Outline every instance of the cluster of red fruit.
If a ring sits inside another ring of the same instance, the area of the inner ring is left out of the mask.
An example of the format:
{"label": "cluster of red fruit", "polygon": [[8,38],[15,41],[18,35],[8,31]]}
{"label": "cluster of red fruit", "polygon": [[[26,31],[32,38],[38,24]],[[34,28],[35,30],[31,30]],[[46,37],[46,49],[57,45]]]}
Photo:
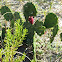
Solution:
{"label": "cluster of red fruit", "polygon": [[33,16],[29,16],[29,21],[32,25],[34,23],[34,19]]}

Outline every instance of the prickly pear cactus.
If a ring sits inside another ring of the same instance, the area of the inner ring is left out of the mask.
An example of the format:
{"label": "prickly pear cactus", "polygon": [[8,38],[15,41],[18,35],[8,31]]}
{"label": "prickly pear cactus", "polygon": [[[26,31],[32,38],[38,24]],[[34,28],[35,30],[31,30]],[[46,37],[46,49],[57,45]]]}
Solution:
{"label": "prickly pear cactus", "polygon": [[24,28],[27,28],[28,30],[28,34],[26,38],[26,40],[24,40],[24,44],[25,43],[28,45],[32,45],[33,41],[34,32],[35,30],[37,34],[41,36],[43,34],[44,34],[45,27],[44,27],[42,22],[36,21],[34,25],[33,25],[29,22],[25,22],[24,24]]}
{"label": "prickly pear cactus", "polygon": [[23,7],[23,11],[26,21],[28,21],[29,16],[36,16],[37,11],[33,3],[31,2],[26,3]]}
{"label": "prickly pear cactus", "polygon": [[25,40],[24,39],[24,43],[26,43],[26,45],[32,45],[33,40],[34,30],[33,31],[34,27],[33,24],[32,26],[30,22],[25,22],[24,24],[24,28],[27,28],[28,29],[28,33]]}
{"label": "prickly pear cactus", "polygon": [[12,29],[14,26],[14,22],[19,19],[21,19],[19,14],[20,13],[16,12],[14,13],[14,17],[11,21],[11,25]]}
{"label": "prickly pear cactus", "polygon": [[55,37],[59,29],[58,25],[56,25],[53,30],[53,37]]}
{"label": "prickly pear cactus", "polygon": [[5,28],[3,26],[2,31],[2,39],[4,39],[5,35]]}
{"label": "prickly pear cactus", "polygon": [[1,13],[2,15],[7,12],[11,12],[9,8],[6,6],[2,6],[1,9]]}
{"label": "prickly pear cactus", "polygon": [[10,21],[14,18],[13,17],[12,13],[8,13],[4,15],[4,17],[7,21],[11,20]]}
{"label": "prickly pear cactus", "polygon": [[[28,34],[26,38],[27,39],[23,41],[29,45],[32,45],[33,41],[34,32],[35,30],[37,34],[41,36],[43,33],[44,35],[44,31],[45,27],[44,27],[42,22],[36,21],[35,24],[33,24],[34,22],[34,17],[33,19],[32,17],[36,16],[36,14],[37,12],[35,7],[33,3],[31,2],[29,2],[25,4],[23,8],[24,13],[23,11],[26,21],[24,24],[24,28],[27,28],[28,30]],[[32,24],[31,21],[32,22],[33,22]]]}
{"label": "prickly pear cactus", "polygon": [[48,28],[54,27],[58,22],[58,20],[57,16],[53,13],[48,13],[46,16],[44,24],[45,27]]}
{"label": "prickly pear cactus", "polygon": [[[12,14],[10,9],[6,6],[2,6],[1,9],[1,14],[3,15],[4,13],[4,18],[8,21],[13,19],[13,14]],[[8,13],[9,12],[11,13]],[[5,13],[6,13],[6,14],[5,15]]]}
{"label": "prickly pear cactus", "polygon": [[46,28],[47,27],[43,26],[43,22],[42,21],[38,21],[38,19],[34,25],[34,29],[39,36],[42,36],[40,35],[44,34],[44,31]]}
{"label": "prickly pear cactus", "polygon": [[12,29],[14,26],[14,22],[19,19],[20,19],[21,22],[21,18],[19,13],[17,12],[15,12],[14,15],[14,17],[11,21],[11,25]]}
{"label": "prickly pear cactus", "polygon": [[11,22],[11,26],[13,29],[14,25],[14,19],[12,19]]}
{"label": "prickly pear cactus", "polygon": [[20,19],[20,14],[17,12],[15,12],[14,15],[14,19],[16,20]]}
{"label": "prickly pear cactus", "polygon": [[56,25],[53,29],[52,33],[53,31],[52,38],[50,38],[50,42],[52,43],[54,39],[54,38],[56,35],[59,29],[58,25]]}

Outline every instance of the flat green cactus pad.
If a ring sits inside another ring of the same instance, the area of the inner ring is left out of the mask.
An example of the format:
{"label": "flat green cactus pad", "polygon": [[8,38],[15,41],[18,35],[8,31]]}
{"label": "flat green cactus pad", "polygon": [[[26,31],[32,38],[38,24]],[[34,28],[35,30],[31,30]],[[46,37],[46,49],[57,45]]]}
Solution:
{"label": "flat green cactus pad", "polygon": [[14,19],[16,20],[20,19],[20,16],[18,12],[15,12],[14,15]]}
{"label": "flat green cactus pad", "polygon": [[59,29],[58,25],[56,25],[53,30],[53,37],[55,37]]}
{"label": "flat green cactus pad", "polygon": [[54,27],[58,22],[58,20],[57,16],[53,13],[48,13],[46,16],[44,24],[45,27],[48,28]]}
{"label": "flat green cactus pad", "polygon": [[43,26],[43,22],[41,21],[36,21],[36,23],[34,25],[35,28],[34,28],[37,34],[40,36],[43,34],[44,34],[45,26]]}
{"label": "flat green cactus pad", "polygon": [[36,16],[36,14],[37,12],[35,7],[33,3],[31,2],[26,3],[23,7],[23,11],[25,12],[23,12],[26,19],[27,20],[29,16]]}
{"label": "flat green cactus pad", "polygon": [[34,25],[33,25],[29,22],[25,22],[24,24],[24,28],[27,28],[28,30],[28,34],[26,38],[26,40],[24,40],[24,44],[25,43],[28,45],[32,45],[33,41],[34,31],[36,31],[36,32],[40,37],[43,33],[44,35],[45,26],[43,26],[43,22],[41,21],[36,21]]}
{"label": "flat green cactus pad", "polygon": [[[2,8],[1,8],[1,13],[3,15],[4,14],[4,18],[8,21],[13,19],[13,14],[11,13],[11,10],[7,6],[2,6]],[[10,13],[6,13],[6,12],[10,12]],[[6,14],[5,13],[6,13]]]}
{"label": "flat green cactus pad", "polygon": [[2,39],[4,39],[5,35],[5,28],[2,28]]}
{"label": "flat green cactus pad", "polygon": [[54,38],[56,35],[59,29],[58,25],[54,26],[53,30],[52,33],[53,31],[52,38],[50,38],[50,42],[52,43],[54,39]]}
{"label": "flat green cactus pad", "polygon": [[4,15],[4,17],[8,22],[10,19],[10,22],[13,18],[13,14],[12,13],[8,13]]}
{"label": "flat green cactus pad", "polygon": [[29,22],[25,22],[24,24],[24,28],[27,28],[28,29],[28,33],[25,40],[23,42],[27,44],[28,45],[32,45],[33,41],[34,31],[34,26]]}
{"label": "flat green cactus pad", "polygon": [[13,29],[14,25],[14,19],[12,19],[11,22],[11,26]]}
{"label": "flat green cactus pad", "polygon": [[11,12],[9,8],[6,6],[2,6],[1,9],[1,13],[2,15],[7,12]]}

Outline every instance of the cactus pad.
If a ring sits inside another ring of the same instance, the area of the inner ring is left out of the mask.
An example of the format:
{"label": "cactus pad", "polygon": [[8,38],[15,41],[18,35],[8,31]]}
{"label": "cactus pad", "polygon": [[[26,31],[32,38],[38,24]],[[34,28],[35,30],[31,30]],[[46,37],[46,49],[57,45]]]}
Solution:
{"label": "cactus pad", "polygon": [[14,19],[16,20],[20,19],[20,16],[18,12],[15,12],[14,15]]}
{"label": "cactus pad", "polygon": [[12,19],[11,22],[11,26],[13,29],[14,25],[14,19]]}
{"label": "cactus pad", "polygon": [[4,17],[7,21],[11,20],[10,21],[14,18],[13,17],[12,13],[8,13],[4,15]]}
{"label": "cactus pad", "polygon": [[[1,8],[1,13],[3,15],[4,14],[4,18],[8,21],[13,19],[13,15],[10,10],[7,6],[2,6],[2,8]],[[6,12],[10,12],[10,13],[6,13]],[[6,14],[5,13],[6,13]]]}
{"label": "cactus pad", "polygon": [[41,21],[36,21],[36,23],[34,25],[35,28],[34,28],[37,34],[41,36],[43,33],[44,35],[45,26],[43,26],[43,22],[42,21],[40,22]]}
{"label": "cactus pad", "polygon": [[35,7],[33,3],[31,2],[27,2],[29,3],[26,3],[23,7],[24,12],[23,12],[26,19],[26,21],[28,21],[28,17],[31,16],[36,16],[36,14],[37,12]]}
{"label": "cactus pad", "polygon": [[54,38],[56,35],[59,29],[58,25],[56,25],[53,29],[52,33],[53,32],[51,39],[50,37],[50,43],[52,43],[54,39]]}
{"label": "cactus pad", "polygon": [[10,10],[7,6],[3,6],[2,5],[1,12],[2,15],[7,12],[12,12]]}
{"label": "cactus pad", "polygon": [[37,34],[41,36],[43,33],[44,35],[45,26],[43,26],[43,22],[41,21],[36,21],[34,25],[33,25],[29,22],[25,22],[24,24],[24,28],[27,28],[28,30],[28,34],[26,38],[26,40],[24,40],[24,44],[25,43],[28,45],[32,45],[33,41],[34,32],[35,30]]}
{"label": "cactus pad", "polygon": [[53,37],[55,37],[59,29],[58,25],[56,25],[53,30]]}
{"label": "cactus pad", "polygon": [[48,28],[54,27],[58,22],[58,20],[57,16],[53,13],[48,13],[46,16],[44,24],[45,27]]}
{"label": "cactus pad", "polygon": [[5,28],[3,26],[2,31],[2,39],[4,39],[5,35]]}

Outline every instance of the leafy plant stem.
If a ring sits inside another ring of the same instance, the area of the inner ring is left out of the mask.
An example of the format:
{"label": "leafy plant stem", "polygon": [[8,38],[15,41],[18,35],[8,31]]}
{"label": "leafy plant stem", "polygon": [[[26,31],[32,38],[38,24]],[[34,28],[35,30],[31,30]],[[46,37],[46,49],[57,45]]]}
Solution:
{"label": "leafy plant stem", "polygon": [[11,62],[13,62],[13,48],[11,46],[11,51],[12,55],[11,58]]}
{"label": "leafy plant stem", "polygon": [[34,61],[37,62],[36,55],[36,42],[35,35],[35,31],[34,33],[33,42],[34,54]]}

